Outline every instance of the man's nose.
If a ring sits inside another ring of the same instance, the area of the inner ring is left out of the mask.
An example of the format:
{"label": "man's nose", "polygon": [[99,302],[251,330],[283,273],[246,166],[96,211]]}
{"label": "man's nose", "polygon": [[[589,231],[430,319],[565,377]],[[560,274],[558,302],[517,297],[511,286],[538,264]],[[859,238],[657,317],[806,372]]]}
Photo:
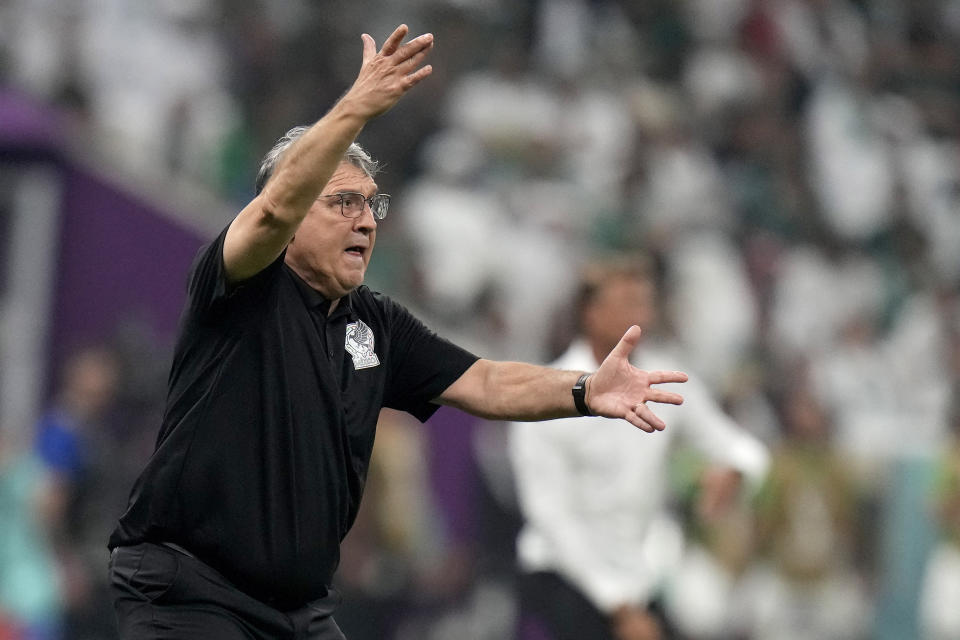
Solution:
{"label": "man's nose", "polygon": [[355,228],[359,230],[368,231],[376,230],[377,226],[377,222],[369,202],[365,202],[361,215],[355,218]]}

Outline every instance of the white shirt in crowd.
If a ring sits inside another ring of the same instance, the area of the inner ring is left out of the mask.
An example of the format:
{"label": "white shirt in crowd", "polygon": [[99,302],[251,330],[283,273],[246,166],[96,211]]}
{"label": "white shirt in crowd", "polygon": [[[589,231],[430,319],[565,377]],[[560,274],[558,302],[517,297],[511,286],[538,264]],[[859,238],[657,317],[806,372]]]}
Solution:
{"label": "white shirt in crowd", "polygon": [[[748,483],[759,484],[769,464],[769,452],[760,441],[734,423],[719,407],[702,384],[693,378],[677,389],[686,397],[683,406],[657,405],[655,411],[667,424],[665,431],[646,435],[624,421],[612,422],[597,418],[581,417],[537,423],[511,423],[509,446],[521,509],[526,522],[518,538],[518,558],[523,571],[554,571],[573,584],[601,611],[609,612],[622,604],[644,604],[655,594],[664,568],[657,524],[664,514],[668,488],[668,454],[676,438],[682,438],[715,462],[741,471]],[[586,341],[577,341],[551,366],[574,370],[596,370],[599,365]],[[633,364],[648,370],[678,368],[668,352],[643,343],[638,347]]]}

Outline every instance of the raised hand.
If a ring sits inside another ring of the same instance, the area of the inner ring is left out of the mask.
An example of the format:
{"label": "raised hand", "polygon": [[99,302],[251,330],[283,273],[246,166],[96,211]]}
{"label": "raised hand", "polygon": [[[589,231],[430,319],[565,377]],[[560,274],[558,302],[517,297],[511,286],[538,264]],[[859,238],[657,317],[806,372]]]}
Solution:
{"label": "raised hand", "polygon": [[660,640],[663,636],[659,622],[648,612],[638,607],[630,606],[625,606],[616,610],[612,618],[612,628],[614,637],[618,640]]}
{"label": "raised hand", "polygon": [[647,407],[646,402],[654,402],[678,405],[684,401],[680,394],[655,388],[651,385],[685,382],[688,378],[685,373],[677,371],[647,371],[639,369],[630,364],[629,357],[639,341],[641,331],[639,327],[632,326],[605,359],[599,368],[587,381],[586,402],[592,413],[611,418],[622,418],[646,432],[651,432],[664,429],[665,423]]}
{"label": "raised hand", "polygon": [[353,85],[343,99],[344,103],[351,105],[367,120],[388,111],[410,89],[432,73],[431,65],[420,66],[434,44],[433,34],[427,33],[401,44],[408,31],[407,25],[402,24],[387,38],[378,53],[373,37],[368,34],[362,34],[363,52],[361,69]]}

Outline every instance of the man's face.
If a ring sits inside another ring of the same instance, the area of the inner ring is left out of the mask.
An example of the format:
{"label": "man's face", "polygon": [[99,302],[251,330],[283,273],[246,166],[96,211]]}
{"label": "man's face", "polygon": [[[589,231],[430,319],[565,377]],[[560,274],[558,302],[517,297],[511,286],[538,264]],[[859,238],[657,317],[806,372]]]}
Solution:
{"label": "man's face", "polygon": [[[356,218],[348,218],[342,215],[338,198],[319,197],[314,203],[298,229],[287,250],[286,261],[299,275],[331,300],[338,299],[362,284],[375,242],[377,223],[368,205],[364,206],[363,214]],[[326,195],[350,192],[359,193],[368,198],[377,192],[377,185],[362,169],[343,161],[320,193]]]}
{"label": "man's face", "polygon": [[636,324],[645,332],[654,329],[657,319],[655,304],[655,289],[653,283],[648,280],[622,276],[617,276],[605,282],[585,311],[584,318],[584,329],[588,338],[601,344],[605,350],[612,349],[630,326]]}

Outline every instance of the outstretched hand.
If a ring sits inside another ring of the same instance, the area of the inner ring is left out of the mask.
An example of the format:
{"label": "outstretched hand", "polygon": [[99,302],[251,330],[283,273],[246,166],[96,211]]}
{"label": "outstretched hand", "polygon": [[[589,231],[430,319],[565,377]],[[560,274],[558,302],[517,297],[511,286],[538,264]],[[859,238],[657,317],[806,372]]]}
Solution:
{"label": "outstretched hand", "polygon": [[343,98],[356,106],[365,118],[372,118],[386,112],[410,89],[432,73],[432,66],[421,64],[433,46],[433,35],[428,33],[401,44],[410,29],[403,23],[387,38],[378,53],[373,37],[368,34],[362,34],[363,52],[361,69],[353,85]]}
{"label": "outstretched hand", "polygon": [[689,378],[685,373],[677,371],[647,371],[636,368],[628,360],[639,340],[641,333],[640,327],[632,326],[605,359],[596,372],[588,378],[586,401],[592,413],[610,418],[622,418],[646,432],[651,432],[664,429],[665,423],[646,406],[647,401],[677,405],[682,404],[683,398],[680,394],[659,389],[651,386],[664,383],[683,383]]}

